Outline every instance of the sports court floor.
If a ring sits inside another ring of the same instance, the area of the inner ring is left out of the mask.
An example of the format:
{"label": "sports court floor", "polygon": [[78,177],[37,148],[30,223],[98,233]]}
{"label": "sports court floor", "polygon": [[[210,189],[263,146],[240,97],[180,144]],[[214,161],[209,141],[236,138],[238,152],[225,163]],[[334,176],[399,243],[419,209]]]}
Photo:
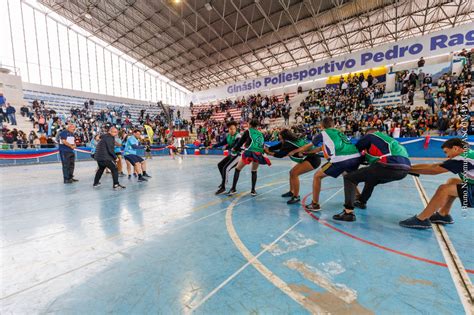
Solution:
{"label": "sports court floor", "polygon": [[[323,212],[311,215],[298,205],[288,206],[280,195],[288,190],[288,172],[293,164],[288,160],[272,160],[272,167],[260,167],[256,198],[249,196],[250,174],[248,169],[242,172],[238,188],[240,194],[232,197],[214,195],[219,176],[216,165],[220,157],[201,156],[175,160],[165,156],[149,161],[149,172],[153,177],[147,184],[121,179],[127,190],[112,191],[110,176],[103,178],[100,189],[91,188],[95,165],[92,161],[76,163],[76,177],[81,181],[72,185],[63,185],[60,164],[53,164],[0,168],[1,228],[1,275],[0,314],[60,313],[65,314],[89,314],[106,313],[129,314],[295,314],[321,313],[342,314],[464,314],[465,310],[433,230],[412,230],[399,227],[398,222],[423,209],[423,201],[411,176],[399,182],[378,186],[366,210],[357,210],[357,222],[335,222],[330,217],[342,209],[343,198],[342,179],[324,179],[321,197]],[[453,215],[457,223],[445,228],[470,278],[474,281],[474,216],[472,212],[463,218],[457,202]],[[429,197],[447,176],[422,176],[421,183]],[[302,176],[302,195],[309,195],[313,173]]]}

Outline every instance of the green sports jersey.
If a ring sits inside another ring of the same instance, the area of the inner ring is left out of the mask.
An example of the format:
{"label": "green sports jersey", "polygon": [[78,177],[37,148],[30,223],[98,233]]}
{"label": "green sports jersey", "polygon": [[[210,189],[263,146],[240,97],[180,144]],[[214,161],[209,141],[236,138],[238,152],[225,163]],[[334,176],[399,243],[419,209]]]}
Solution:
{"label": "green sports jersey", "polygon": [[[307,141],[303,139],[297,139],[296,141],[292,141],[286,140],[286,142],[290,143],[296,147],[299,148],[305,146],[307,143]],[[297,163],[303,163],[306,157],[302,157],[290,156],[289,158],[293,161]]]}
{"label": "green sports jersey", "polygon": [[253,128],[248,129],[251,142],[250,144],[246,151],[256,152],[260,152],[260,153],[264,152],[263,145],[264,147],[264,138],[263,134],[259,131]]}
{"label": "green sports jersey", "polygon": [[333,163],[344,161],[355,158],[360,157],[360,154],[356,146],[351,143],[347,136],[338,130],[333,128],[328,128],[321,132],[323,140],[323,150],[325,157],[329,159]]}
{"label": "green sports jersey", "polygon": [[387,147],[385,145],[383,149],[387,148],[389,152],[381,152],[386,154],[378,156],[370,154],[372,150],[367,150],[365,155],[366,161],[370,164],[374,163],[388,156],[409,158],[407,151],[398,141],[391,137],[381,132],[378,131],[371,134],[384,142],[381,143],[386,143]]}
{"label": "green sports jersey", "polygon": [[237,133],[232,136],[233,135],[227,134],[227,135],[226,139],[228,148],[232,148],[236,140],[238,133]]}

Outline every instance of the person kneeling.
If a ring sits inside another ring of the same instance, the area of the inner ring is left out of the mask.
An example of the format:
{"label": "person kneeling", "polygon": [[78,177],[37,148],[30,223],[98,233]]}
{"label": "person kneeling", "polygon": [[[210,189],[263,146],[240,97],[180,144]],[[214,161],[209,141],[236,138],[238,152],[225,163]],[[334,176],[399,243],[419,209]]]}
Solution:
{"label": "person kneeling", "polygon": [[463,208],[474,208],[474,150],[470,149],[468,144],[459,138],[452,138],[443,143],[442,148],[444,152],[449,159],[439,164],[420,164],[412,166],[410,172],[415,174],[434,175],[445,173],[449,171],[455,174],[458,174],[459,178],[449,178],[445,184],[440,185],[428,204],[421,213],[399,223],[402,227],[422,229],[428,229],[432,227],[431,223],[446,224],[452,224],[454,221],[450,213],[453,202],[459,197]]}
{"label": "person kneeling", "polygon": [[113,189],[125,189],[125,187],[121,185],[118,180],[118,170],[115,161],[118,159],[114,151],[115,143],[115,137],[118,133],[118,131],[115,127],[111,127],[107,134],[103,135],[97,145],[94,156],[95,160],[97,161],[98,167],[94,180],[93,187],[99,187],[101,178],[105,169],[109,169],[112,173],[113,183]]}

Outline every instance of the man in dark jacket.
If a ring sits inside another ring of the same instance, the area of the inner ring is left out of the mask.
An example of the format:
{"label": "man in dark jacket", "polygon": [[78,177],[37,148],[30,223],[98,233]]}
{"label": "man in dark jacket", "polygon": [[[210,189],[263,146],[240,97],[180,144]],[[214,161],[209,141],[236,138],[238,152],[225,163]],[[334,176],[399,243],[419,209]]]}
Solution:
{"label": "man in dark jacket", "polygon": [[118,170],[115,161],[117,157],[115,153],[115,137],[117,136],[118,132],[117,128],[111,127],[108,132],[108,133],[102,136],[101,139],[97,145],[94,157],[98,165],[98,169],[95,176],[93,187],[99,187],[100,183],[99,181],[105,169],[108,168],[112,172],[113,184],[113,189],[125,189],[125,187],[119,184],[118,177]]}

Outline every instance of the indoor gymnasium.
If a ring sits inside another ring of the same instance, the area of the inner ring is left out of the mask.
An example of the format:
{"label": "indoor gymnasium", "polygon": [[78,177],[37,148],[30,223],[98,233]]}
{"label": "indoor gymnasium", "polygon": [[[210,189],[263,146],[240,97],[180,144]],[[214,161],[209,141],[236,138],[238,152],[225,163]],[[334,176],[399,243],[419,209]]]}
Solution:
{"label": "indoor gymnasium", "polygon": [[474,1],[468,0],[81,0],[0,0],[0,248],[0,314],[474,314],[474,67]]}

